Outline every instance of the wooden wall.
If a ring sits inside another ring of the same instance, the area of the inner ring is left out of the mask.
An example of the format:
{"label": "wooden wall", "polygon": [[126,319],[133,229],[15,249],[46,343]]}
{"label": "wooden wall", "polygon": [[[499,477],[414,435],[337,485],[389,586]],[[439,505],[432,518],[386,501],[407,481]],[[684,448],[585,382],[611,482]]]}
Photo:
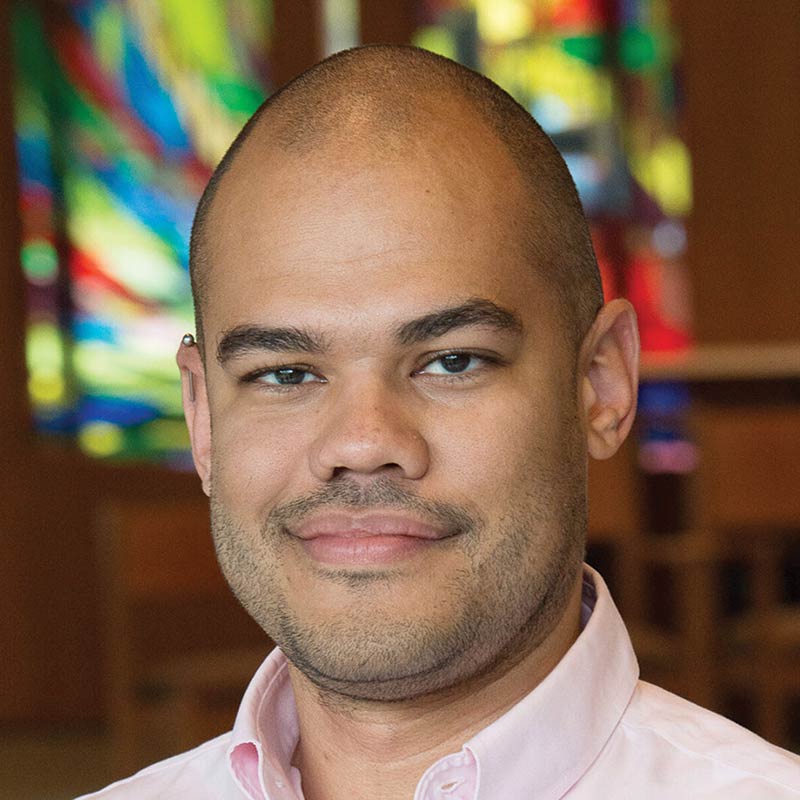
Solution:
{"label": "wooden wall", "polygon": [[686,79],[688,138],[693,157],[695,204],[689,227],[689,251],[697,336],[702,343],[762,342],[800,340],[800,69],[800,6],[796,0],[771,0],[767,4],[745,0],[680,0],[676,5],[683,42],[682,56]]}
{"label": "wooden wall", "polygon": [[[800,339],[798,312],[800,305],[800,107],[800,16],[796,0],[771,0],[770,4],[738,0],[674,0],[683,40],[687,95],[687,129],[695,166],[695,209],[690,224],[690,257],[698,337],[703,342],[745,342]],[[88,461],[75,452],[35,438],[29,427],[23,356],[23,284],[18,268],[18,228],[10,101],[9,4],[0,5],[0,209],[0,315],[0,535],[3,544],[0,565],[0,651],[3,655],[3,678],[0,682],[0,722],[68,721],[97,719],[102,713],[102,679],[97,578],[90,522],[98,497],[186,498],[199,495],[195,478],[142,467],[111,467]],[[303,12],[298,14],[296,1],[276,5],[275,80],[284,80],[310,64],[318,50],[319,36],[315,0],[302,0]],[[410,0],[363,0],[365,41],[404,41],[410,29]],[[311,20],[309,27],[298,28],[299,19]]]}

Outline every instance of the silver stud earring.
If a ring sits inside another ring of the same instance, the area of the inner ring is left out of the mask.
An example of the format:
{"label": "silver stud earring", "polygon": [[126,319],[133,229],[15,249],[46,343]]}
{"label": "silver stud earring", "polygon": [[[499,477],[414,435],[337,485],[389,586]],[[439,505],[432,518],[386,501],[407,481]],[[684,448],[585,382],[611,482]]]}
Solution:
{"label": "silver stud earring", "polygon": [[[193,374],[191,370],[187,370],[188,382],[188,391],[189,401],[193,403],[195,398]],[[190,332],[183,335],[181,341],[183,346],[190,347],[195,346],[196,342],[194,337]]]}

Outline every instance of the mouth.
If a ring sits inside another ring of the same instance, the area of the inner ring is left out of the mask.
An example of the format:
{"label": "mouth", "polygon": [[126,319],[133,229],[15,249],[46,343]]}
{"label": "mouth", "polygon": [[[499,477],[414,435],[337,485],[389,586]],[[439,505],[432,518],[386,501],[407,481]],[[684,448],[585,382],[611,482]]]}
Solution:
{"label": "mouth", "polygon": [[307,555],[315,561],[329,565],[363,567],[373,565],[386,565],[418,555],[455,536],[459,531],[425,521],[417,517],[403,514],[374,512],[363,514],[330,512],[312,516],[289,531],[300,543]]}

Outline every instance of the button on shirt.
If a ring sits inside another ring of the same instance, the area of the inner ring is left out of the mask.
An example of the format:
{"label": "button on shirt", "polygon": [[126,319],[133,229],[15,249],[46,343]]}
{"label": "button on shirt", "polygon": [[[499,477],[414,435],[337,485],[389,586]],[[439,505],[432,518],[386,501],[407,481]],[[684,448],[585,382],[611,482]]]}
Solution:
{"label": "button on shirt", "polygon": [[[638,666],[626,629],[599,574],[585,566],[582,608],[582,631],[574,644],[544,681],[505,714],[463,744],[463,748],[430,766],[418,783],[412,800],[583,800],[603,798],[647,800],[754,800],[800,798],[800,758],[769,744],[730,721],[638,679]],[[232,731],[188,752],[159,763],[84,799],[112,800],[172,800],[179,797],[195,800],[303,800],[301,775],[290,763],[299,738],[298,722],[285,656],[276,648],[261,666],[247,689]]]}

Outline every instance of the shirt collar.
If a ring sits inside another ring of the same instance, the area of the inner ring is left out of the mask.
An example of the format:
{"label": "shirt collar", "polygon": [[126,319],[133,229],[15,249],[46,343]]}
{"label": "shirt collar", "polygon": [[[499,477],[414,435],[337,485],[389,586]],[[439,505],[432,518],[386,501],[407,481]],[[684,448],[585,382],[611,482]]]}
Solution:
{"label": "shirt collar", "polygon": [[507,712],[466,743],[464,748],[474,755],[478,774],[476,800],[500,797],[534,797],[544,800],[561,797],[589,768],[619,723],[637,685],[639,668],[629,637],[604,581],[596,571],[585,565],[583,583],[583,629],[575,642],[555,668],[535,689]]}
{"label": "shirt collar", "polygon": [[[267,800],[276,796],[301,800],[300,779],[298,770],[290,765],[299,737],[299,725],[288,670],[288,661],[279,649],[275,648],[259,668],[246,690],[233,727],[228,753],[229,767],[234,779],[247,796],[253,800]],[[287,793],[289,786],[296,792],[294,797]]]}
{"label": "shirt collar", "polygon": [[[600,575],[588,566],[584,567],[581,634],[557,666],[532,692],[463,746],[465,768],[477,772],[468,783],[478,785],[475,800],[503,797],[533,796],[543,800],[559,797],[585,773],[619,723],[638,681],[638,665],[625,626]],[[287,798],[287,788],[295,791],[292,800],[302,800],[299,772],[290,763],[299,738],[299,727],[285,656],[276,647],[257,671],[245,694],[234,725],[228,752],[230,770],[239,787],[253,800],[267,800],[271,797]],[[441,771],[448,756],[432,766],[428,772]]]}

